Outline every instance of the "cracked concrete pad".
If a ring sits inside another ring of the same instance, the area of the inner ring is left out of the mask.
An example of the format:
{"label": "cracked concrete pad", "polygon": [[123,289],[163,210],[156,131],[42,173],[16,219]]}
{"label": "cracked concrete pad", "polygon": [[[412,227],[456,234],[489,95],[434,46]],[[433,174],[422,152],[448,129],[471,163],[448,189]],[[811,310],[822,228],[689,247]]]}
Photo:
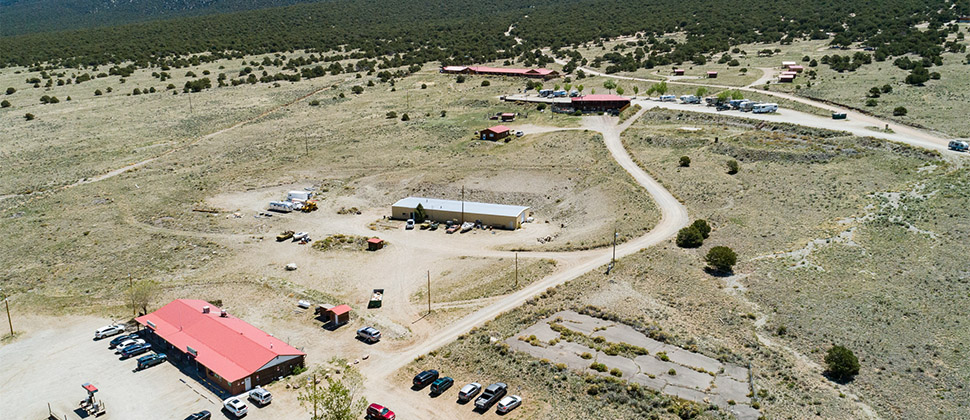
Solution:
{"label": "cracked concrete pad", "polygon": [[687,351],[678,347],[668,345],[665,350],[670,360],[683,365],[698,368],[702,368],[712,373],[717,373],[724,365],[715,359],[700,354]]}
{"label": "cracked concrete pad", "polygon": [[605,364],[609,369],[618,368],[623,374],[623,378],[630,378],[637,374],[640,370],[637,364],[632,360],[628,358],[620,356],[611,356],[601,352],[596,352],[596,361]]}
{"label": "cracked concrete pad", "polygon": [[748,369],[745,367],[740,366],[731,364],[725,364],[724,367],[725,372],[721,376],[725,375],[742,382],[746,382],[749,380]]}
{"label": "cracked concrete pad", "polygon": [[647,349],[653,355],[662,348],[664,344],[656,340],[650,338],[630,327],[625,325],[615,325],[609,327],[604,330],[598,331],[592,334],[592,337],[602,337],[610,342],[630,344]]}
{"label": "cracked concrete pad", "polygon": [[560,337],[559,333],[551,329],[550,325],[545,322],[540,322],[522,331],[514,337],[518,338],[521,336],[528,337],[531,335],[536,335],[537,339],[547,343],[551,340]]}
{"label": "cracked concrete pad", "polygon": [[736,420],[756,420],[761,418],[761,413],[757,410],[747,405],[739,404],[726,409],[730,412],[735,415]]}
{"label": "cracked concrete pad", "polygon": [[563,318],[560,324],[569,329],[587,335],[591,335],[596,328],[606,327],[616,324],[612,322],[584,315],[571,311],[563,311],[553,315],[549,320],[554,320],[557,318]]}
{"label": "cracked concrete pad", "polygon": [[679,370],[688,369],[675,363],[662,361],[651,355],[647,355],[645,356],[639,356],[634,359],[634,362],[639,366],[642,373],[652,374],[657,375],[666,374],[671,368]]}
{"label": "cracked concrete pad", "polygon": [[646,386],[656,391],[661,392],[663,388],[667,385],[667,382],[659,377],[653,378],[641,373],[639,373],[628,379],[631,382]]}
{"label": "cracked concrete pad", "polygon": [[744,403],[746,404],[750,402],[750,398],[747,396],[750,390],[747,382],[740,382],[725,376],[719,376],[714,381],[715,388],[711,389],[726,400],[733,400],[738,403]]}
{"label": "cracked concrete pad", "polygon": [[700,403],[704,403],[704,401],[708,396],[704,393],[693,389],[685,388],[674,385],[668,385],[663,390],[664,393],[682,398],[688,400]]}

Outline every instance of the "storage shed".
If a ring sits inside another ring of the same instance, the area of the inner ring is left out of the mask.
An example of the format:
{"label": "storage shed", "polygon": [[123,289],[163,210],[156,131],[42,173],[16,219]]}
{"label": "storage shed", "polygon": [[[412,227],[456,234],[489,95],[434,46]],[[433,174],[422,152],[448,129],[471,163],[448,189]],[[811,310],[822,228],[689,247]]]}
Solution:
{"label": "storage shed", "polygon": [[676,75],[680,76],[685,74],[685,70],[683,69],[673,69],[673,74]]}
{"label": "storage shed", "polygon": [[498,125],[480,131],[480,138],[483,140],[488,140],[495,141],[500,140],[509,136],[512,130],[508,127],[503,125]]}
{"label": "storage shed", "polygon": [[707,77],[710,78],[717,78],[718,74],[718,72],[716,71],[708,71],[707,73]]}
{"label": "storage shed", "polygon": [[500,117],[503,122],[508,121],[514,121],[516,114],[514,113],[502,113],[501,112]]}
{"label": "storage shed", "polygon": [[456,220],[460,222],[470,222],[478,220],[484,224],[499,228],[513,230],[519,228],[528,216],[529,207],[509,205],[440,199],[417,197],[409,197],[400,200],[392,205],[391,214],[392,219],[404,220],[414,218],[417,205],[421,205],[428,219],[441,222]]}
{"label": "storage shed", "polygon": [[367,240],[368,246],[368,250],[370,251],[374,251],[382,249],[384,245],[384,240],[374,237],[376,238],[371,238]]}
{"label": "storage shed", "polygon": [[343,325],[349,322],[351,307],[345,304],[337,306],[328,305],[324,304],[319,306],[316,311],[317,315],[321,315],[334,327]]}

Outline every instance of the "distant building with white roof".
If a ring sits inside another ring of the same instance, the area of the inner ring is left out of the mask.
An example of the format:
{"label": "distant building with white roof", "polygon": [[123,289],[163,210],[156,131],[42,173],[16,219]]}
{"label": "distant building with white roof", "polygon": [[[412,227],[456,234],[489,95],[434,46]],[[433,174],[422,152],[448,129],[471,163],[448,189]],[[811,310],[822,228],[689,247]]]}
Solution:
{"label": "distant building with white roof", "polygon": [[529,207],[521,206],[430,198],[416,197],[408,197],[398,201],[392,205],[392,213],[391,218],[400,220],[413,219],[417,206],[421,205],[428,219],[441,222],[455,220],[459,222],[469,222],[480,221],[485,225],[489,225],[500,228],[513,230],[519,228],[528,216]]}

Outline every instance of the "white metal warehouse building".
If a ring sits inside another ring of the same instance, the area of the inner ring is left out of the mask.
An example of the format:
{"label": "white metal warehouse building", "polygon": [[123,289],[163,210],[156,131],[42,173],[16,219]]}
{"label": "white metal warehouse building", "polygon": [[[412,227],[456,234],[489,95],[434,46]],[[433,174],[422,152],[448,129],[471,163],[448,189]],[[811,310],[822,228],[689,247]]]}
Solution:
{"label": "white metal warehouse building", "polygon": [[414,218],[415,209],[420,204],[423,208],[428,219],[441,222],[445,222],[449,220],[456,220],[460,222],[472,222],[479,220],[485,225],[489,225],[499,228],[514,230],[520,227],[528,216],[529,207],[509,205],[463,201],[416,197],[408,197],[398,201],[392,205],[392,219],[404,220]]}

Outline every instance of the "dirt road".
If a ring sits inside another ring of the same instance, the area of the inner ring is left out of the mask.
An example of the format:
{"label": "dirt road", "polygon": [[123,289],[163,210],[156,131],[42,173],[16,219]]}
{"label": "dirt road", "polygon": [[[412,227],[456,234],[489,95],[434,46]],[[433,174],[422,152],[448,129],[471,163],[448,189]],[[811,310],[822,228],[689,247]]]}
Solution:
{"label": "dirt road", "polygon": [[[838,129],[853,132],[853,134],[877,137],[935,150],[947,151],[947,145],[950,139],[939,134],[884,120],[848,109],[795,95],[785,93],[745,87],[729,86],[705,83],[668,80],[667,83],[722,89],[731,89],[757,93],[785,99],[797,102],[833,112],[847,113],[849,121],[835,121],[815,116],[811,118],[805,118],[811,114],[790,112],[783,114],[795,117],[791,119],[783,118],[771,120],[821,128]],[[656,80],[635,77],[607,74],[584,67],[579,67],[587,74],[618,79],[655,83]],[[889,128],[892,132],[877,131],[865,128],[864,133],[854,131],[860,128],[873,127],[882,129]],[[557,64],[566,65],[566,61],[559,59],[554,59]],[[692,107],[690,111],[698,111],[703,107]],[[825,126],[821,126],[819,120],[828,122]],[[842,128],[848,125],[852,130]]]}
{"label": "dirt road", "polygon": [[[507,311],[514,309],[545,290],[581,276],[591,271],[601,268],[611,261],[611,249],[603,249],[590,253],[589,257],[512,294],[500,298],[483,308],[438,331],[417,345],[385,355],[363,366],[362,370],[367,378],[368,396],[373,400],[383,402],[395,408],[401,417],[414,418],[441,418],[440,407],[415,404],[413,392],[388,386],[388,377],[418,356],[438,348],[456,339],[460,335]],[[622,258],[659,243],[671,237],[689,222],[686,208],[662,186],[635,163],[623,147],[620,134],[634,122],[646,110],[642,110],[622,125],[616,125],[617,118],[604,116],[585,118],[583,128],[600,132],[608,149],[614,158],[652,197],[661,211],[661,221],[645,235],[618,246],[616,250],[616,258]]]}

